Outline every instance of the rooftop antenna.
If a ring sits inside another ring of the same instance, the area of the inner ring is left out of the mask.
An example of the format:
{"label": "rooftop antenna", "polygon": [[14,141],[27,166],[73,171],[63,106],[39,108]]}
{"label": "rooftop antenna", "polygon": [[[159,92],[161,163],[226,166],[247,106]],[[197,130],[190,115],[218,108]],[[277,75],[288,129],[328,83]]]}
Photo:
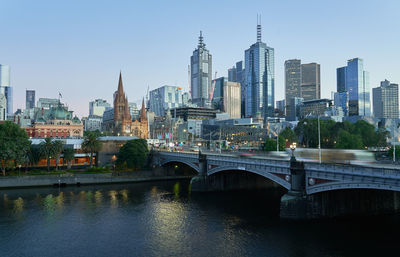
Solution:
{"label": "rooftop antenna", "polygon": [[200,31],[199,42],[199,48],[205,47],[205,45],[203,41],[202,31]]}
{"label": "rooftop antenna", "polygon": [[261,42],[261,15],[257,15],[257,42]]}

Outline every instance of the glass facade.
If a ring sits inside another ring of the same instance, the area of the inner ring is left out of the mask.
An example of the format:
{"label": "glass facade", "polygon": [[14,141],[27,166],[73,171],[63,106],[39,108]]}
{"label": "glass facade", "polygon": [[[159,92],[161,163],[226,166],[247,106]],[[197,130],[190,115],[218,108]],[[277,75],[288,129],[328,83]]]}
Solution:
{"label": "glass facade", "polygon": [[274,85],[275,81],[274,64],[274,49],[261,42],[257,42],[245,51],[245,117],[256,117],[260,116],[265,122],[267,117],[272,117],[274,109]]}
{"label": "glass facade", "polygon": [[342,68],[337,68],[337,92],[344,92],[346,89],[345,85],[346,77],[346,67],[340,67]]}
{"label": "glass facade", "polygon": [[371,116],[371,102],[370,97],[369,76],[368,72],[364,71],[363,66],[363,60],[359,58],[355,58],[348,61],[347,66],[345,70],[345,89],[348,93],[348,98],[349,116]]}
{"label": "glass facade", "polygon": [[166,85],[161,87],[154,90],[150,91],[150,98],[149,102],[150,104],[149,109],[153,112],[158,116],[165,116],[167,110],[175,108],[182,107],[183,105],[182,88],[175,86],[170,86]]}
{"label": "glass facade", "polygon": [[212,101],[212,108],[219,110],[223,112],[224,110],[223,100],[224,94],[224,90],[223,92],[225,82],[229,80],[225,77],[221,77],[217,79],[216,79],[215,83],[213,96]]}

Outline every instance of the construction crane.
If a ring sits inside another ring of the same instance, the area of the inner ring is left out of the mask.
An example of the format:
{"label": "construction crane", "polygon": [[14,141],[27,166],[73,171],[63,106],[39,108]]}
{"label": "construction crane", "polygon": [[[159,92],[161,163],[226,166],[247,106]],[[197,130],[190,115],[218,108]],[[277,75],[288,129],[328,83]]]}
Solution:
{"label": "construction crane", "polygon": [[209,100],[210,98],[210,102],[212,102],[214,92],[217,75],[217,72],[215,72],[214,80],[212,82],[210,95]]}

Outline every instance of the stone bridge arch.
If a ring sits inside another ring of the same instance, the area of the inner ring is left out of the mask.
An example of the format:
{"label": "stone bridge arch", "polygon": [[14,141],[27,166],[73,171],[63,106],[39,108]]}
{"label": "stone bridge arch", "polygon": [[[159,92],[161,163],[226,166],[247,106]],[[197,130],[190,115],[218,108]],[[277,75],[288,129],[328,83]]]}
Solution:
{"label": "stone bridge arch", "polygon": [[272,181],[288,190],[292,189],[291,188],[290,179],[290,175],[288,175],[278,176],[269,172],[250,168],[246,167],[230,166],[225,166],[221,167],[217,167],[209,170],[208,169],[207,176],[209,176],[225,171],[233,171],[246,172],[258,175]]}
{"label": "stone bridge arch", "polygon": [[169,159],[167,160],[162,160],[160,163],[161,166],[163,166],[169,163],[181,163],[186,165],[190,167],[196,171],[196,173],[199,173],[199,166],[192,162],[186,161],[187,160],[175,159],[177,160],[173,159]]}

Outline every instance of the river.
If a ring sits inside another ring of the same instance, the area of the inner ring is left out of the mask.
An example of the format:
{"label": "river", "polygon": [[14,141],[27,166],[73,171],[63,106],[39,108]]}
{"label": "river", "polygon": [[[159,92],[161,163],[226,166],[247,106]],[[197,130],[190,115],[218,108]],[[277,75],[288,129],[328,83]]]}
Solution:
{"label": "river", "polygon": [[398,256],[400,249],[398,234],[400,226],[400,215],[393,215],[376,217],[348,218],[314,221],[292,222],[279,219],[279,194],[271,191],[216,193],[199,194],[190,193],[188,181],[173,181],[57,188],[36,188],[0,190],[0,256],[38,256],[42,257],[83,256],[256,256],[286,256],[290,257],[311,256],[341,257],[350,256]]}

